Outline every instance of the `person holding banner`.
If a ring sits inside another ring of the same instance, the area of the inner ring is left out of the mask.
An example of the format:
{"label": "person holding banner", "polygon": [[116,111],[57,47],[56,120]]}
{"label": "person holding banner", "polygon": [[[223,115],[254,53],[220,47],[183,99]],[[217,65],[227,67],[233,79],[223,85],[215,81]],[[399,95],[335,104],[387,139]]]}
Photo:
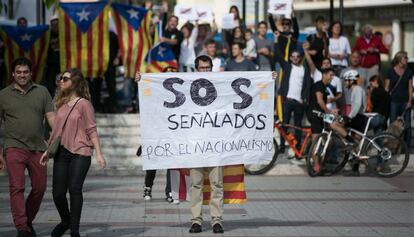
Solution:
{"label": "person holding banner", "polygon": [[[17,58],[12,64],[12,75],[14,82],[9,86],[0,91],[0,127],[4,122],[4,142],[0,140],[0,171],[6,167],[9,178],[10,206],[13,219],[16,228],[18,232],[18,237],[24,237],[37,236],[32,224],[38,211],[46,189],[47,175],[47,168],[39,164],[43,152],[46,148],[44,136],[44,120],[46,117],[50,126],[53,127],[55,116],[53,110],[52,99],[46,88],[32,82],[32,68],[30,60],[23,58]],[[31,183],[31,190],[25,202],[24,196],[25,188],[25,171],[27,169]]]}
{"label": "person holding banner", "polygon": [[[223,184],[223,167],[199,167],[199,168],[190,168],[190,178],[192,182],[191,189],[191,208],[192,218],[191,220],[192,224],[189,233],[198,233],[202,232],[202,214],[203,194],[204,174],[204,170],[207,170],[209,176],[211,191],[211,197],[209,205],[212,221],[211,221],[214,233],[223,233],[222,220],[224,195]],[[213,65],[211,58],[206,55],[200,55],[195,60],[196,72],[211,72]]]}

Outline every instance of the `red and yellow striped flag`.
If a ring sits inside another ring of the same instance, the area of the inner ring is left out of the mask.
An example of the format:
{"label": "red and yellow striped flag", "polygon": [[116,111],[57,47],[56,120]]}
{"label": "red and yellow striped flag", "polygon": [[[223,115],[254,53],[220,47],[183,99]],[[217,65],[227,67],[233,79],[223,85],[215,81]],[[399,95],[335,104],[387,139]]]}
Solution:
{"label": "red and yellow striped flag", "polygon": [[[223,172],[224,204],[243,204],[247,202],[244,181],[244,165],[233,165],[231,166],[225,166]],[[172,195],[174,199],[178,199],[182,201],[190,200],[190,194],[191,181],[189,175],[181,169],[179,170],[171,170],[171,183]],[[203,197],[203,204],[205,205],[209,204],[211,194],[210,189],[210,184],[207,171],[206,169],[204,174]]]}
{"label": "red and yellow striped flag", "polygon": [[90,2],[86,3],[60,3],[59,7],[59,38],[60,50],[61,72],[70,68],[77,68],[81,70],[84,76],[92,78],[103,77],[108,65],[109,57],[109,7],[106,2]]}
{"label": "red and yellow striped flag", "polygon": [[40,26],[30,27],[4,26],[0,26],[0,35],[4,42],[5,46],[5,62],[9,77],[12,78],[11,75],[12,70],[11,67],[13,61],[20,57],[25,57],[31,60],[32,66],[32,71],[33,79],[36,83],[40,83],[43,75],[43,71],[49,45],[49,39],[50,33],[48,25],[42,25]]}
{"label": "red and yellow striped flag", "polygon": [[151,37],[150,30],[152,12],[147,10],[144,8],[130,6],[128,5],[113,3],[112,6],[112,15],[114,19],[116,27],[122,60],[124,64],[125,70],[124,76],[132,79],[137,71],[145,71],[143,63],[145,57],[153,45],[153,41]]}

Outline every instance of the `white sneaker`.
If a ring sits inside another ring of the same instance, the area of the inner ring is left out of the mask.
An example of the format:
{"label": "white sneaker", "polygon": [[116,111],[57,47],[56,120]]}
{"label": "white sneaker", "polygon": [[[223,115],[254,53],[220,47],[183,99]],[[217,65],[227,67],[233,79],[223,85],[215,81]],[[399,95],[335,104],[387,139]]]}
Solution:
{"label": "white sneaker", "polygon": [[179,205],[180,203],[181,202],[177,199],[174,199],[173,202],[173,204]]}
{"label": "white sneaker", "polygon": [[149,187],[144,187],[144,196],[143,194],[144,200],[151,200],[152,196],[151,192],[151,188]]}

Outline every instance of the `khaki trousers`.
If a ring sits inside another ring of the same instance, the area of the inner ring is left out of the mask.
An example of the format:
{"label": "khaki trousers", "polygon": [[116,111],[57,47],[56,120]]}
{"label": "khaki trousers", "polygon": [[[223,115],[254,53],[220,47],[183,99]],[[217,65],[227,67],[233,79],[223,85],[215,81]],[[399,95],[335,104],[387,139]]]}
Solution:
{"label": "khaki trousers", "polygon": [[192,223],[202,224],[202,213],[203,193],[204,173],[204,169],[208,170],[209,177],[211,190],[211,196],[209,205],[211,218],[212,218],[211,223],[213,225],[217,223],[222,224],[223,204],[223,167],[207,167],[205,168],[194,168],[190,169],[190,177],[192,182],[191,191],[191,203]]}

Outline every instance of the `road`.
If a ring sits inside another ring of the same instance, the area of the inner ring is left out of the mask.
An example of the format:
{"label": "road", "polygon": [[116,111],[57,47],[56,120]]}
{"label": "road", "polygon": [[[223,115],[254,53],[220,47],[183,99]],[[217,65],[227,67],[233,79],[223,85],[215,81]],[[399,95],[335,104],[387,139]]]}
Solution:
{"label": "road", "polygon": [[[247,205],[225,205],[224,216],[224,236],[268,236],[301,237],[333,236],[368,237],[414,237],[414,173],[404,173],[404,175],[390,179],[364,176],[360,177],[345,177],[341,176],[310,178],[304,175],[294,176],[246,176],[245,180],[248,199]],[[82,236],[111,237],[156,236],[215,236],[209,224],[209,214],[207,206],[204,210],[203,234],[188,234],[190,216],[189,203],[169,204],[164,201],[163,190],[165,183],[165,176],[161,175],[156,179],[153,194],[154,200],[144,201],[142,197],[143,176],[118,177],[110,176],[88,176],[84,188],[84,209],[80,228]],[[59,221],[58,214],[54,206],[51,194],[51,182],[49,178],[48,188],[40,211],[34,223],[39,236],[50,236],[50,231]],[[9,208],[8,187],[7,176],[0,178],[0,237],[11,237],[16,235]]]}

